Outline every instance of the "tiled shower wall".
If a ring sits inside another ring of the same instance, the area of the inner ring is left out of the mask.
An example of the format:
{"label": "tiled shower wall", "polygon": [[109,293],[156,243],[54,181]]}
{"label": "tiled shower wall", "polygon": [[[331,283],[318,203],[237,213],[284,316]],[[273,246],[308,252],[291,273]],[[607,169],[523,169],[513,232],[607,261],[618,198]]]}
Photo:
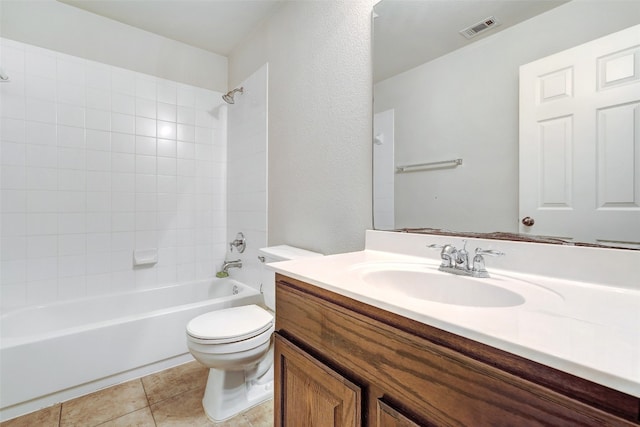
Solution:
{"label": "tiled shower wall", "polygon": [[236,233],[241,232],[246,236],[247,244],[245,252],[241,254],[234,251],[228,254],[228,259],[241,259],[244,267],[240,270],[231,270],[230,274],[235,278],[259,290],[261,281],[261,265],[258,261],[258,249],[267,246],[267,119],[268,65],[265,64],[240,84],[244,90],[243,94],[235,93],[235,104],[229,106],[228,129],[228,181],[227,185],[228,195],[228,241],[235,239]]}
{"label": "tiled shower wall", "polygon": [[[219,93],[71,56],[5,39],[0,39],[0,64],[12,81],[0,83],[1,243],[0,298],[2,309],[156,286],[211,276],[224,257],[226,242],[226,110]],[[133,250],[158,248],[158,264],[146,267],[133,267]]]}

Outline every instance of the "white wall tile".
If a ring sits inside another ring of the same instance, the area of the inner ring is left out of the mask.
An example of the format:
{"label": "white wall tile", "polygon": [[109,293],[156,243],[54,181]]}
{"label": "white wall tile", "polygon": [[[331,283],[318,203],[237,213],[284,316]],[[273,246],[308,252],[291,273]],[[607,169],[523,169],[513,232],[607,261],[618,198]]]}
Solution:
{"label": "white wall tile", "polygon": [[91,108],[86,108],[86,129],[93,129],[107,131],[111,130],[111,122],[112,118],[110,113],[108,111]]}
{"label": "white wall tile", "polygon": [[160,102],[175,105],[177,100],[177,83],[167,80],[158,80],[157,85],[157,100]]}
{"label": "white wall tile", "polygon": [[[34,98],[26,98],[25,103],[25,118],[29,120],[50,123],[56,123],[56,104],[52,101],[43,100]],[[5,99],[2,103],[6,103]]]}
{"label": "white wall tile", "polygon": [[97,191],[110,191],[112,188],[112,173],[108,171],[86,171],[86,189],[88,192]]}
{"label": "white wall tile", "polygon": [[30,235],[58,234],[58,213],[37,212],[33,213],[26,213],[27,234]]}
{"label": "white wall tile", "polygon": [[156,156],[156,139],[152,137],[136,136],[135,141],[135,150],[136,154],[152,156]]}
{"label": "white wall tile", "polygon": [[123,114],[115,112],[112,112],[111,117],[111,131],[128,134],[135,134],[135,116],[127,114]]}
{"label": "white wall tile", "polygon": [[177,122],[182,124],[191,125],[195,125],[195,109],[191,107],[179,105],[177,107]]}
{"label": "white wall tile", "polygon": [[112,104],[111,108],[113,112],[130,115],[135,115],[135,97],[133,96],[114,92],[112,95]]}
{"label": "white wall tile", "polygon": [[30,144],[45,145],[50,145],[55,146],[57,143],[57,130],[56,125],[52,124],[30,121],[25,122],[25,142]]}
{"label": "white wall tile", "polygon": [[111,170],[114,172],[135,172],[135,155],[126,153],[119,153],[113,152],[111,156]]}
{"label": "white wall tile", "polygon": [[85,108],[82,106],[73,105],[69,104],[58,104],[57,109],[57,124],[60,125],[74,126],[79,128],[83,128],[85,124]]}
{"label": "white wall tile", "polygon": [[2,103],[0,103],[0,117],[19,119],[26,119],[26,100],[23,95],[9,94],[3,91],[2,96]]}
{"label": "white wall tile", "polygon": [[58,254],[58,236],[54,235],[49,235],[47,236],[30,236],[26,238],[27,250],[27,258],[31,259],[49,257],[56,257]]}
{"label": "white wall tile", "polygon": [[141,135],[145,136],[156,137],[157,134],[156,129],[156,120],[142,117],[137,117],[136,115],[135,122],[135,131],[136,135]]}
{"label": "white wall tile", "polygon": [[131,134],[119,133],[111,133],[111,142],[112,152],[117,153],[135,153],[135,136]]}
{"label": "white wall tile", "polygon": [[25,259],[27,255],[27,236],[10,236],[4,235],[1,241],[1,248],[0,252],[1,256],[1,261],[8,261]]}
{"label": "white wall tile", "polygon": [[111,67],[97,62],[87,61],[85,68],[85,72],[86,84],[88,88],[95,88],[107,90],[111,90]]}
{"label": "white wall tile", "polygon": [[27,188],[27,168],[23,166],[15,166],[3,165],[0,169],[0,188],[5,189],[23,190]]}
{"label": "white wall tile", "polygon": [[[87,254],[92,254],[106,252],[111,252],[111,233],[87,233],[86,238],[86,248]],[[106,263],[110,265],[110,262]]]}
{"label": "white wall tile", "polygon": [[146,76],[141,74],[136,74],[135,79],[135,91],[136,97],[144,98],[155,101],[157,99],[156,88],[156,78],[150,76]]}
{"label": "white wall tile", "polygon": [[136,97],[135,100],[135,116],[155,119],[157,115],[156,112],[156,103],[154,100]]}
{"label": "white wall tile", "polygon": [[57,81],[57,102],[61,104],[68,104],[83,107],[88,103],[88,96],[86,92],[85,86],[80,85],[73,82],[68,83],[68,82]]}
{"label": "white wall tile", "polygon": [[176,124],[171,122],[161,121],[157,121],[157,134],[159,138],[172,139],[176,139]]}
{"label": "white wall tile", "polygon": [[58,156],[58,160],[57,167],[63,169],[84,169],[86,164],[86,150],[83,148],[72,148],[60,147],[57,150]]}
{"label": "white wall tile", "polygon": [[25,132],[26,124],[24,120],[6,118],[2,118],[0,121],[0,140],[6,141],[17,142],[25,142]]}
{"label": "white wall tile", "polygon": [[28,191],[26,195],[26,211],[30,213],[56,213],[59,209],[59,199],[57,191],[48,191],[35,190],[31,191]]}
{"label": "white wall tile", "polygon": [[81,148],[85,148],[85,130],[81,127],[75,127],[58,125],[57,128],[57,145],[60,147]]}
{"label": "white wall tile", "polygon": [[30,74],[27,74],[25,82],[26,96],[29,98],[33,98],[45,101],[56,102],[56,80],[47,76],[42,76]]}
{"label": "white wall tile", "polygon": [[26,216],[22,213],[6,213],[1,216],[0,224],[2,231],[2,236],[19,236],[26,235],[27,231],[27,220]]}
{"label": "white wall tile", "polygon": [[[86,107],[101,110],[110,111],[112,107],[111,94],[110,90],[97,88],[88,87],[86,90]],[[117,111],[123,113],[125,111]]]}
{"label": "white wall tile", "polygon": [[23,166],[26,164],[26,149],[25,144],[2,141],[0,145],[1,151],[1,159],[2,165],[6,165]]}
{"label": "white wall tile", "polygon": [[86,233],[106,233],[111,232],[112,228],[111,219],[111,212],[88,212],[86,215]]}
{"label": "white wall tile", "polygon": [[135,173],[129,173],[111,172],[111,190],[114,192],[133,192],[135,189]]}
{"label": "white wall tile", "polygon": [[86,148],[90,150],[111,151],[111,134],[109,131],[105,131],[90,129],[86,129],[85,134]]}
{"label": "white wall tile", "polygon": [[[220,141],[213,150],[214,126],[222,126],[208,110],[219,104],[221,94],[0,38],[3,48],[3,67],[12,74],[12,85],[1,85],[0,130],[2,256],[0,276],[0,308],[18,306],[154,286],[213,275],[213,263],[208,258],[223,259],[226,248],[225,141]],[[146,269],[135,269],[132,264],[133,249],[160,247],[160,264]]]}
{"label": "white wall tile", "polygon": [[49,257],[47,258],[43,258],[27,259],[26,267],[27,273],[26,278],[27,282],[45,280],[56,279],[58,274],[58,257]]}
{"label": "white wall tile", "polygon": [[85,84],[85,74],[84,61],[78,58],[67,55],[63,55],[57,54],[57,79],[60,81],[83,85]]}
{"label": "white wall tile", "polygon": [[157,102],[157,119],[163,121],[176,122],[177,115],[175,102],[174,104],[169,104],[161,102]]}
{"label": "white wall tile", "polygon": [[58,236],[58,254],[63,256],[72,255],[78,255],[86,253],[86,240],[87,238],[85,234],[66,234]]}
{"label": "white wall tile", "polygon": [[135,73],[127,70],[114,68],[111,74],[111,80],[112,90],[115,92],[121,93],[129,95],[135,95]]}
{"label": "white wall tile", "polygon": [[111,155],[108,151],[86,150],[86,171],[111,171]]}
{"label": "white wall tile", "polygon": [[55,168],[36,168],[28,167],[26,169],[27,189],[32,190],[58,190],[58,170]]}

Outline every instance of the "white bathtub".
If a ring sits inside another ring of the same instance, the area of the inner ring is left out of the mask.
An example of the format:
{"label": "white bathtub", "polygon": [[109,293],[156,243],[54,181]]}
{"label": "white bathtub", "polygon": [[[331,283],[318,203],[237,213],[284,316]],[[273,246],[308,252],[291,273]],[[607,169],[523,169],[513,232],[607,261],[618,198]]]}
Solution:
{"label": "white bathtub", "polygon": [[231,279],[213,279],[158,288],[77,300],[15,310],[2,315],[0,319],[0,421],[115,384],[191,360],[186,343],[185,331],[187,322],[201,313],[239,305],[262,303],[263,297],[257,290]]}

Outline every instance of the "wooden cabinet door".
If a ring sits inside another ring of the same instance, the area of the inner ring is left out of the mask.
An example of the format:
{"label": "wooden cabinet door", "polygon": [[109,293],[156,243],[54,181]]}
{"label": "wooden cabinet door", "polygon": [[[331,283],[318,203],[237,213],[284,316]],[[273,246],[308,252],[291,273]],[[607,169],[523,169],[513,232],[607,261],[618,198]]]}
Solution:
{"label": "wooden cabinet door", "polygon": [[281,336],[276,333],[275,342],[275,403],[274,407],[275,417],[275,426],[289,427],[356,427],[361,425],[361,389],[338,373],[314,358]]}

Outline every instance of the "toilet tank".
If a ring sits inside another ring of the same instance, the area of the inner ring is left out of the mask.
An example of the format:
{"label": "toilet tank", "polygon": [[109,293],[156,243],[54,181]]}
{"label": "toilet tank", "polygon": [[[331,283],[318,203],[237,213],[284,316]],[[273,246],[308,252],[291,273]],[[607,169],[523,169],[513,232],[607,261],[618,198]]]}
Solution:
{"label": "toilet tank", "polygon": [[322,254],[286,245],[275,246],[262,248],[258,250],[258,255],[261,262],[261,287],[267,307],[275,311],[275,273],[264,265],[271,262],[291,260],[302,258],[324,256]]}

